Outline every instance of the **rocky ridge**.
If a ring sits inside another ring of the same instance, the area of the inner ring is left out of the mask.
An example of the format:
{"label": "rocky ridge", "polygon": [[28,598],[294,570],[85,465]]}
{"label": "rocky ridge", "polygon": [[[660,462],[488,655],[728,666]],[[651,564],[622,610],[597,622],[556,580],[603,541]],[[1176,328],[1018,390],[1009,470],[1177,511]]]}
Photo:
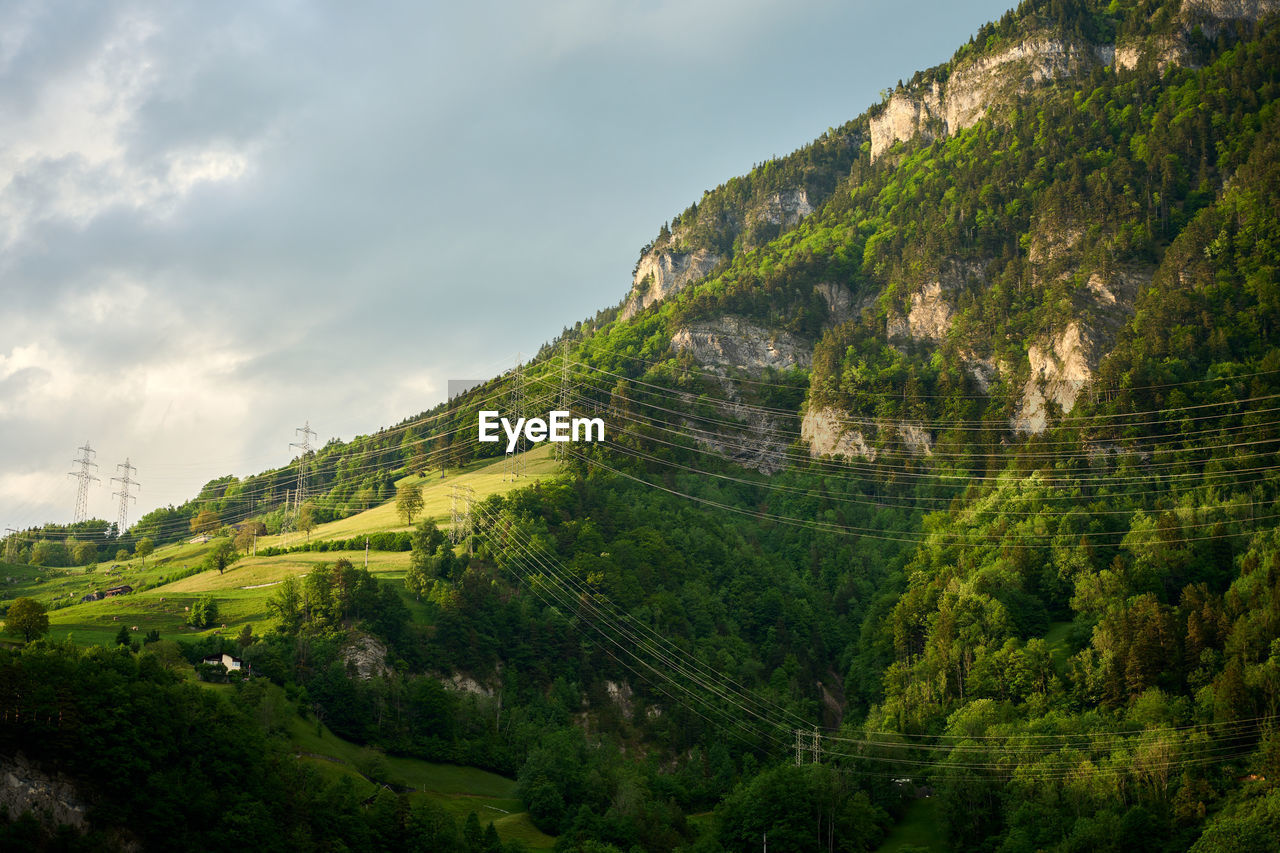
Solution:
{"label": "rocky ridge", "polygon": [[870,123],[871,158],[873,163],[897,142],[920,138],[926,141],[954,134],[975,124],[994,104],[1009,103],[1038,87],[1063,78],[1082,75],[1098,65],[1112,65],[1127,70],[1151,60],[1161,73],[1171,66],[1188,64],[1191,53],[1188,38],[1197,26],[1211,39],[1224,24],[1255,21],[1280,9],[1280,0],[1184,0],[1178,15],[1181,28],[1172,36],[1157,36],[1138,41],[1113,44],[1088,44],[1045,35],[1031,36],[996,53],[961,62],[944,82],[934,81],[915,88],[895,91]]}

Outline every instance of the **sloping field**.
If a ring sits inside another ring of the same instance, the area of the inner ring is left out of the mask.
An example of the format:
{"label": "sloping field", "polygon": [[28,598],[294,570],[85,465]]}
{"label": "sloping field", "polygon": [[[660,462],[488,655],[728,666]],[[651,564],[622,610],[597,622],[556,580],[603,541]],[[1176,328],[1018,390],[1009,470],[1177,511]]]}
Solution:
{"label": "sloping field", "polygon": [[[449,524],[451,509],[451,486],[458,485],[471,487],[477,500],[496,494],[504,493],[558,473],[558,463],[554,460],[550,445],[542,445],[520,455],[522,476],[516,481],[508,480],[505,460],[480,463],[461,472],[443,478],[435,473],[407,477],[397,481],[397,486],[405,483],[422,485],[424,506],[414,523],[426,518],[432,518],[443,527]],[[311,532],[310,537],[294,533],[259,538],[259,547],[295,545],[308,540],[345,539],[358,535],[386,531],[408,531],[414,526],[404,522],[393,500],[355,515],[320,525]]]}
{"label": "sloping field", "polygon": [[327,727],[302,720],[294,715],[288,725],[288,735],[303,760],[309,760],[327,777],[350,776],[358,791],[376,792],[376,786],[364,775],[371,761],[377,763],[380,777],[393,786],[412,789],[409,798],[424,797],[440,803],[461,823],[469,813],[475,812],[482,826],[493,822],[503,842],[520,841],[531,849],[552,849],[556,840],[536,829],[515,793],[516,781],[477,768],[429,762],[407,757],[381,755],[337,737]]}
{"label": "sloping field", "polygon": [[[247,622],[264,629],[271,618],[265,605],[275,586],[286,577],[306,575],[316,564],[344,557],[360,568],[366,566],[365,550],[291,553],[273,556],[244,557],[223,573],[198,570],[211,545],[184,543],[160,547],[144,564],[139,560],[100,564],[97,570],[0,565],[0,595],[9,600],[23,595],[36,598],[50,608],[51,637],[86,643],[111,644],[122,624],[141,635],[154,628],[167,638],[194,637],[207,632],[185,625],[188,610],[201,595],[213,595],[219,604],[219,619],[211,630],[233,635]],[[471,486],[477,499],[523,487],[559,471],[549,446],[542,446],[521,455],[523,476],[513,482],[508,478],[505,460],[483,463],[447,477],[413,477],[400,481],[423,483],[424,509],[414,522],[431,517],[443,526],[449,525],[452,484]],[[320,526],[311,533],[311,540],[348,539],[364,533],[408,530],[392,501],[353,516]],[[372,573],[390,578],[401,577],[409,565],[409,552],[368,551],[366,564]],[[84,594],[125,584],[135,587],[132,594],[81,604]],[[262,537],[258,547],[298,543],[306,540],[297,533],[282,537]]]}

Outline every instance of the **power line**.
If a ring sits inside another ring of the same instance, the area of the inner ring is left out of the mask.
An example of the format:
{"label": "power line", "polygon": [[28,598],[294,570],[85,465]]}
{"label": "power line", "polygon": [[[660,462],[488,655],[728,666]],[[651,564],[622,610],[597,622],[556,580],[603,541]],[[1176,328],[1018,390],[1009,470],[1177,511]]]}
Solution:
{"label": "power line", "polygon": [[[773,749],[788,748],[777,732],[788,728],[795,736],[796,763],[819,762],[823,756],[884,764],[900,772],[934,769],[977,772],[995,781],[1016,774],[1046,780],[1065,778],[1078,772],[1081,752],[1097,754],[1150,743],[1152,738],[1185,738],[1179,742],[1161,741],[1178,753],[1163,761],[1141,763],[1137,771],[1168,770],[1228,762],[1251,753],[1259,732],[1275,718],[1143,729],[1135,732],[1098,732],[1045,735],[938,736],[938,744],[911,743],[898,733],[866,732],[864,737],[847,737],[825,733],[745,688],[726,693],[722,676],[651,629],[610,608],[602,597],[586,588],[562,562],[509,526],[501,534],[504,547],[542,572],[544,578],[517,576],[538,598],[578,618],[608,644],[601,649],[612,659],[683,707],[745,741],[743,733],[774,743]],[[1091,773],[1119,774],[1129,767],[1091,765]],[[1026,763],[1057,758],[1073,761],[1073,768]],[[652,678],[612,653],[610,644],[651,674]],[[628,629],[639,624],[657,639],[656,645]],[[941,752],[941,758],[912,758],[919,753]],[[1024,738],[1049,738],[1059,742],[1025,743]],[[968,741],[985,739],[1000,742],[979,746]],[[855,769],[861,775],[894,775]],[[866,737],[876,734],[898,738],[882,740]],[[492,528],[500,519],[490,514],[487,519]],[[823,742],[847,745],[833,750]],[[958,743],[946,743],[948,736],[960,739]],[[773,715],[779,711],[786,722]]]}

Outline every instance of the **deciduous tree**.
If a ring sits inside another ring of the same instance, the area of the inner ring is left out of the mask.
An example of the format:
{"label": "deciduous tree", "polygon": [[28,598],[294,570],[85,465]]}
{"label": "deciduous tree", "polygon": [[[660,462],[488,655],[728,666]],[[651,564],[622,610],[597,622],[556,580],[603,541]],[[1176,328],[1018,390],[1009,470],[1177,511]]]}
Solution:
{"label": "deciduous tree", "polygon": [[191,519],[190,526],[193,533],[200,534],[208,534],[218,529],[221,525],[221,521],[217,513],[212,510],[204,509]]}
{"label": "deciduous tree", "polygon": [[200,628],[207,628],[214,624],[218,618],[219,608],[216,600],[210,595],[201,596],[192,606],[187,620],[188,624]]}
{"label": "deciduous tree", "polygon": [[39,602],[28,597],[20,597],[11,604],[5,618],[6,629],[10,632],[21,635],[26,643],[48,632],[49,622],[46,608]]}
{"label": "deciduous tree", "polygon": [[422,508],[424,503],[422,493],[421,486],[417,484],[403,484],[397,488],[396,499],[397,511],[407,524],[412,524],[413,518]]}
{"label": "deciduous tree", "polygon": [[203,562],[206,569],[216,569],[221,574],[241,557],[229,539],[222,539],[217,541]]}

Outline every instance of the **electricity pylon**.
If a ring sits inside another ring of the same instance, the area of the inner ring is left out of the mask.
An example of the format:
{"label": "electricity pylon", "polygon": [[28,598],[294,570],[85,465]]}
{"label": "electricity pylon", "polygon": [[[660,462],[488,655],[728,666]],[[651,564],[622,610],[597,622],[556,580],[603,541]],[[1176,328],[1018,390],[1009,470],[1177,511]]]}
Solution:
{"label": "electricity pylon", "polygon": [[73,514],[73,523],[87,520],[87,504],[89,485],[90,481],[99,481],[98,477],[91,473],[89,469],[99,467],[93,460],[96,455],[87,441],[84,445],[78,449],[82,456],[72,461],[80,466],[80,471],[70,472],[69,476],[75,478],[79,481],[75,508]]}
{"label": "electricity pylon", "polygon": [[131,486],[141,486],[137,482],[131,479],[131,473],[136,472],[136,467],[131,465],[128,457],[124,463],[116,465],[118,473],[123,468],[123,477],[112,477],[111,481],[120,483],[120,491],[113,493],[113,497],[119,496],[120,500],[117,527],[117,536],[123,536],[127,528],[128,502],[132,499],[136,504],[136,497],[129,492]]}
{"label": "electricity pylon", "polygon": [[314,450],[309,440],[319,434],[309,428],[309,420],[304,423],[304,427],[295,429],[295,434],[301,434],[302,441],[290,443],[290,447],[300,448],[296,487],[293,494],[293,506],[289,507],[286,499],[286,514],[282,529],[293,529],[297,521],[306,490],[306,470],[307,456]]}
{"label": "electricity pylon", "polygon": [[468,542],[468,552],[471,553],[473,540],[471,536],[472,532],[472,504],[474,500],[474,489],[470,486],[454,484],[451,488],[450,500],[451,504],[451,522],[450,539],[453,544],[460,543],[465,536]]}
{"label": "electricity pylon", "polygon": [[[566,337],[562,342],[562,367],[561,371],[558,410],[563,411],[569,411],[569,342]],[[558,460],[563,461],[568,458],[568,449],[565,443],[556,443],[555,455]]]}
{"label": "electricity pylon", "polygon": [[[513,386],[510,398],[510,412],[508,416],[518,422],[523,416],[525,390],[522,363],[518,359],[513,376]],[[521,439],[518,437],[512,452],[507,453],[505,465],[507,475],[505,479],[515,481],[520,475],[520,467]]]}

